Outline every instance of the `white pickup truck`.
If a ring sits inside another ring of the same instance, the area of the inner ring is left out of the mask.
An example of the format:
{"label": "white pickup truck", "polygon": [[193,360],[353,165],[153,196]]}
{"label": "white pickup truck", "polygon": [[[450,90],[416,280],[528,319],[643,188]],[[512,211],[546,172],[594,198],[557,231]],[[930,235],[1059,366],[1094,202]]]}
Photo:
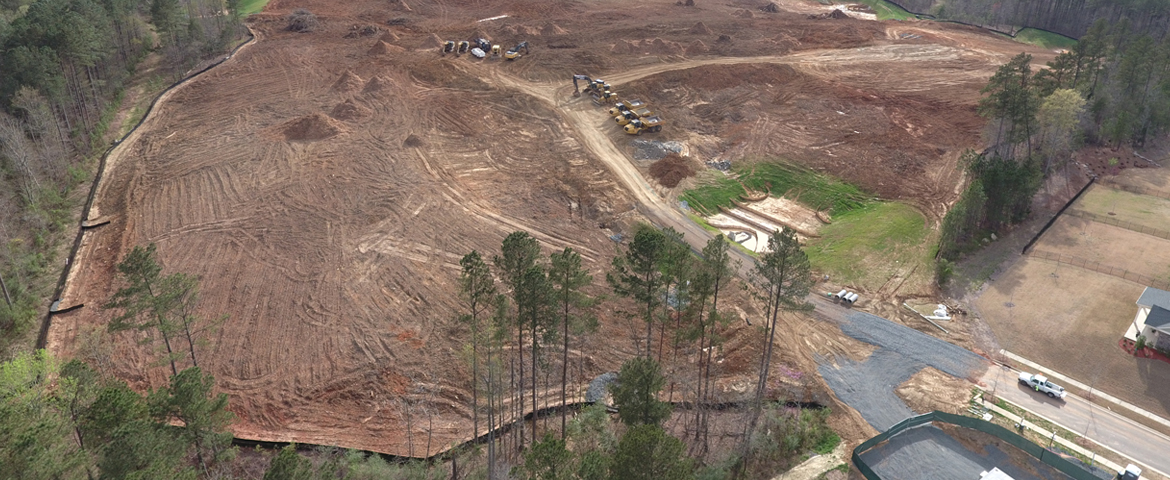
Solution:
{"label": "white pickup truck", "polygon": [[1064,399],[1066,395],[1065,389],[1051,382],[1045,377],[1041,375],[1022,372],[1019,375],[1019,382],[1039,392],[1047,394],[1050,398]]}

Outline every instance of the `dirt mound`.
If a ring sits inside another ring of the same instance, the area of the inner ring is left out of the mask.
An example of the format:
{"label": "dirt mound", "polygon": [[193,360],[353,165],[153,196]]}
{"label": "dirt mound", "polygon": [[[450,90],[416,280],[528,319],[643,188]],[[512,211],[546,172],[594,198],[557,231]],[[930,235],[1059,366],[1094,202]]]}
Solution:
{"label": "dirt mound", "polygon": [[732,41],[732,37],[729,35],[725,34],[721,34],[717,39],[717,43],[728,43]]}
{"label": "dirt mound", "polygon": [[280,131],[288,141],[316,141],[326,139],[344,132],[346,128],[340,122],[322,113],[316,113],[283,123],[280,127]]}
{"label": "dirt mound", "polygon": [[331,86],[332,90],[340,92],[351,92],[359,90],[363,86],[364,81],[350,70],[346,70],[336,82]]}
{"label": "dirt mound", "polygon": [[693,34],[706,35],[710,35],[714,32],[704,23],[700,21],[690,28],[689,33]]}
{"label": "dirt mound", "polygon": [[334,118],[343,121],[354,120],[369,116],[372,112],[369,108],[359,105],[351,99],[335,106],[331,111],[329,115]]}
{"label": "dirt mound", "polygon": [[403,141],[403,145],[407,147],[412,147],[412,148],[421,146],[423,143],[420,138],[413,134],[409,134]]}
{"label": "dirt mound", "polygon": [[400,37],[393,32],[389,31],[383,35],[380,40],[384,42],[391,43],[399,41]]}
{"label": "dirt mound", "polygon": [[683,180],[696,174],[696,172],[686,159],[673,152],[668,154],[660,160],[654,162],[649,168],[649,173],[662,185],[669,188],[674,188]]}
{"label": "dirt mound", "polygon": [[[648,49],[651,53],[667,55],[680,55],[685,51],[681,44],[671,41],[666,41],[660,38],[656,38],[649,42]],[[647,41],[643,41],[643,45],[646,46]]]}
{"label": "dirt mound", "polygon": [[396,2],[391,2],[392,8],[398,11],[404,11],[408,12],[412,11],[411,7],[403,0],[399,0]]}
{"label": "dirt mound", "polygon": [[749,19],[754,17],[754,14],[750,10],[742,9],[737,9],[732,15],[736,17]]}
{"label": "dirt mound", "polygon": [[759,7],[759,10],[769,13],[779,13],[781,10],[779,6],[773,2],[771,2],[766,5]]}
{"label": "dirt mound", "polygon": [[831,12],[819,14],[812,14],[808,15],[808,19],[847,19],[851,18],[843,11],[839,9],[836,9]]}
{"label": "dirt mound", "polygon": [[424,40],[420,46],[421,49],[432,49],[441,48],[443,45],[443,40],[436,34],[433,33]]}
{"label": "dirt mound", "polygon": [[368,51],[368,55],[384,55],[400,53],[406,51],[400,46],[392,45],[380,40]]}
{"label": "dirt mound", "polygon": [[368,81],[362,93],[375,93],[387,90],[390,90],[396,87],[396,82],[384,76],[378,76]]}
{"label": "dirt mound", "polygon": [[568,31],[557,25],[553,23],[548,23],[542,27],[541,31],[541,35],[548,36],[559,35],[563,35],[568,33]]}
{"label": "dirt mound", "polygon": [[690,56],[707,53],[711,50],[709,48],[705,43],[700,40],[696,40],[687,47],[685,51],[686,55]]}

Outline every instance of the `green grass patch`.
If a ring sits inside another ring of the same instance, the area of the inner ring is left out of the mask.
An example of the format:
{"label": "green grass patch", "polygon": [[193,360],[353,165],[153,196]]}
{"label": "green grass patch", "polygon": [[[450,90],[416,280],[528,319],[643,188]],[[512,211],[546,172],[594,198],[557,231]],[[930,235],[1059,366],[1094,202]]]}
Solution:
{"label": "green grass patch", "polygon": [[884,0],[861,0],[861,2],[871,7],[874,11],[878,20],[904,20],[917,18],[917,16],[894,4]]}
{"label": "green grass patch", "polygon": [[825,455],[831,453],[841,442],[839,435],[834,432],[830,432],[829,434],[821,438],[819,442],[814,446],[813,450],[820,455]]}
{"label": "green grass patch", "polygon": [[1014,39],[1019,42],[1033,45],[1048,49],[1070,49],[1077,44],[1076,40],[1062,35],[1032,28],[1024,28],[1018,32]]}
{"label": "green grass patch", "polygon": [[239,12],[241,19],[252,14],[260,12],[268,2],[268,0],[240,0]]}
{"label": "green grass patch", "polygon": [[936,235],[927,226],[925,218],[911,206],[897,202],[875,202],[858,209],[834,216],[833,224],[824,226],[820,231],[821,237],[810,239],[805,249],[814,269],[832,275],[838,283],[846,283],[875,290],[896,275],[906,278],[908,283],[932,282],[934,273],[932,241]]}
{"label": "green grass patch", "polygon": [[745,186],[755,191],[767,191],[773,196],[787,196],[814,209],[828,211],[834,215],[862,208],[870,201],[869,196],[854,186],[840,181],[829,176],[789,164],[777,162],[762,162],[736,169],[731,176],[715,178],[697,188],[685,192],[680,198],[686,201],[691,208],[706,214],[719,213],[719,207],[731,207],[733,202],[746,194]]}

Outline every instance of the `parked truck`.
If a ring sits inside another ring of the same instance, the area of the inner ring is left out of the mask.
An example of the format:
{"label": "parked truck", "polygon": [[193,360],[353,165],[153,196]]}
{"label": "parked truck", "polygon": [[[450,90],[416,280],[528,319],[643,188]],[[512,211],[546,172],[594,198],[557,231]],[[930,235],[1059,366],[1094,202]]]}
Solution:
{"label": "parked truck", "polygon": [[1041,375],[1022,372],[1019,375],[1019,382],[1038,392],[1047,394],[1050,398],[1065,399],[1066,393],[1064,388],[1051,382],[1045,377]]}

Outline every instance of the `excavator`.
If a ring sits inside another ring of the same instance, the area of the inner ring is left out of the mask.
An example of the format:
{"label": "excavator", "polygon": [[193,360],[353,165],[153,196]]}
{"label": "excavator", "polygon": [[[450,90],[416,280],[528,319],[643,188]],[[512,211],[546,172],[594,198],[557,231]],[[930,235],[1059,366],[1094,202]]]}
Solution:
{"label": "excavator", "polygon": [[632,135],[640,135],[645,132],[655,133],[661,130],[663,122],[659,116],[653,115],[651,116],[638,118],[632,120],[623,127],[625,133]]}
{"label": "excavator", "polygon": [[592,85],[594,81],[590,77],[583,75],[574,74],[572,77],[574,85],[574,92],[573,97],[579,97],[580,95],[579,81],[584,81],[586,85],[586,91],[591,91],[589,90]]}
{"label": "excavator", "polygon": [[442,48],[442,52],[445,56],[445,54],[454,53],[456,48],[456,42],[452,41],[445,41]]}
{"label": "excavator", "polygon": [[458,49],[457,54],[464,54],[468,52],[470,47],[470,42],[466,41],[461,41],[458,45]]}
{"label": "excavator", "polygon": [[523,41],[512,48],[506,51],[504,54],[505,59],[510,60],[514,60],[521,57],[520,50],[523,49],[525,54],[529,54],[529,45],[527,41]]}

